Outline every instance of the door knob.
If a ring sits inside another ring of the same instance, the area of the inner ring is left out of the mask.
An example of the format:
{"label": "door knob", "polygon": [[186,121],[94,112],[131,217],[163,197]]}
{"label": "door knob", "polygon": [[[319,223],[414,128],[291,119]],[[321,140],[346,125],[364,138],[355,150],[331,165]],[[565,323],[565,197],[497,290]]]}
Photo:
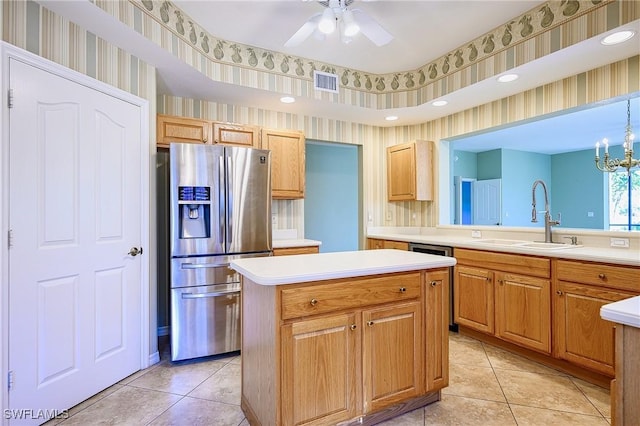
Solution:
{"label": "door knob", "polygon": [[143,249],[142,247],[138,248],[136,247],[132,247],[128,253],[130,255],[134,257],[138,255],[138,254],[142,255],[143,253]]}

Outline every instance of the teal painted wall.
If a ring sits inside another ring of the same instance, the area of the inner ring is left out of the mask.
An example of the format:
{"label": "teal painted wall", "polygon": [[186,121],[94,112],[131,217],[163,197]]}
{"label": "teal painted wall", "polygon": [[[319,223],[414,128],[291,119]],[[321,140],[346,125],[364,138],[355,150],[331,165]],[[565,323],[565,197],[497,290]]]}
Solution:
{"label": "teal painted wall", "polygon": [[498,179],[502,178],[502,156],[501,149],[482,152],[477,154],[477,180]]}
{"label": "teal painted wall", "polygon": [[473,152],[461,151],[454,151],[453,176],[460,176],[466,178],[477,178],[477,154]]}
{"label": "teal painted wall", "polygon": [[[553,214],[562,213],[561,226],[568,223],[570,228],[604,229],[608,214],[605,210],[605,200],[606,174],[596,169],[594,161],[595,150],[585,150],[553,155],[551,159],[552,167],[551,188],[552,186],[551,208]],[[609,152],[614,155],[618,155],[616,147],[612,147]],[[589,217],[590,212],[593,216]]]}
{"label": "teal painted wall", "polygon": [[321,241],[320,252],[331,252],[359,250],[359,170],[358,147],[354,145],[321,143],[307,140],[306,147],[306,182],[304,216],[305,238]]}
{"label": "teal painted wall", "polygon": [[[537,227],[544,226],[544,222],[539,219],[537,223],[531,223],[532,187],[534,182],[539,179],[543,180],[547,186],[549,193],[553,193],[553,185],[551,185],[551,159],[549,155],[514,150],[502,149],[502,225],[507,226],[516,226]],[[543,191],[539,186],[536,191],[536,199],[538,210],[544,210],[544,198]],[[555,214],[555,209],[552,203],[552,214]]]}

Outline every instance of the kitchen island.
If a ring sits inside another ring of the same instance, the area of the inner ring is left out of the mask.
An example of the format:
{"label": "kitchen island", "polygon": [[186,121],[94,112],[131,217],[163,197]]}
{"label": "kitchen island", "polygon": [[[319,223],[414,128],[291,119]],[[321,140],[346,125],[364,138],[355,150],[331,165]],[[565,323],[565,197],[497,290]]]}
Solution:
{"label": "kitchen island", "polygon": [[242,275],[242,408],[251,425],[279,425],[374,424],[439,400],[441,389],[448,385],[448,326],[449,268],[455,264],[455,258],[394,250],[376,250],[233,260],[230,266]]}

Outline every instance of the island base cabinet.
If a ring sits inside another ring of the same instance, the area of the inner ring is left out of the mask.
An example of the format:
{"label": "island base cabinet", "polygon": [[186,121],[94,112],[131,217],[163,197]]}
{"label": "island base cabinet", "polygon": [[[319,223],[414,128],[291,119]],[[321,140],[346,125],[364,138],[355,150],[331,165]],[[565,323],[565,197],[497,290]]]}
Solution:
{"label": "island base cabinet", "polygon": [[412,303],[407,305],[387,307],[363,312],[363,371],[364,413],[377,410],[419,395],[423,390],[421,373],[423,368],[421,345],[421,311],[419,303]]}
{"label": "island base cabinet", "polygon": [[424,284],[425,288],[424,292],[426,300],[423,319],[425,334],[425,348],[426,360],[425,365],[426,379],[425,384],[427,392],[436,391],[448,386],[449,376],[449,309],[450,303],[449,274],[447,270],[427,272]]}
{"label": "island base cabinet", "polygon": [[611,377],[615,377],[614,366],[614,354],[615,330],[614,323],[604,320],[600,316],[600,309],[603,305],[631,297],[635,294],[559,281],[556,286],[554,303],[555,323],[554,334],[555,338],[554,345],[557,357],[601,373]]}
{"label": "island base cabinet", "polygon": [[287,396],[282,400],[282,409],[283,425],[320,425],[333,424],[356,417],[357,402],[360,398],[357,373],[359,369],[358,356],[360,348],[359,331],[355,314],[344,314],[323,318],[299,321],[282,327],[282,394]]}

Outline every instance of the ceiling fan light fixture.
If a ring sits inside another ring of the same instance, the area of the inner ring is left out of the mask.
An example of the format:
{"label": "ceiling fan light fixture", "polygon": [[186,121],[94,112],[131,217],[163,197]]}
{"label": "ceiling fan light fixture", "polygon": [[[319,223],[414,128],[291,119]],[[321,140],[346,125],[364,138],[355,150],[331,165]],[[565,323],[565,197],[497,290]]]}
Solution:
{"label": "ceiling fan light fixture", "polygon": [[359,25],[355,22],[353,14],[349,9],[343,11],[342,17],[342,21],[344,25],[344,35],[347,37],[352,37],[359,33],[360,29]]}
{"label": "ceiling fan light fixture", "polygon": [[331,8],[327,8],[323,13],[321,18],[318,24],[319,31],[325,34],[331,34],[336,28],[336,18],[334,13]]}

